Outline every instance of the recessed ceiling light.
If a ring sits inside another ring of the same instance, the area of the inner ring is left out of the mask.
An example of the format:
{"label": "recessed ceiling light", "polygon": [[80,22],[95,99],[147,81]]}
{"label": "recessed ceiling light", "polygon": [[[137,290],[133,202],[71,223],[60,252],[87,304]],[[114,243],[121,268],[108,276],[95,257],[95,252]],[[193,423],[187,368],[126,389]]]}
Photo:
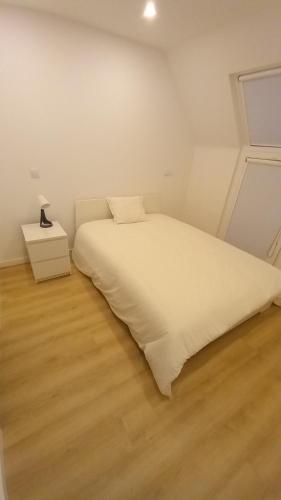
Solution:
{"label": "recessed ceiling light", "polygon": [[156,17],[157,13],[156,7],[154,1],[148,1],[145,7],[143,15],[145,18],[152,19]]}

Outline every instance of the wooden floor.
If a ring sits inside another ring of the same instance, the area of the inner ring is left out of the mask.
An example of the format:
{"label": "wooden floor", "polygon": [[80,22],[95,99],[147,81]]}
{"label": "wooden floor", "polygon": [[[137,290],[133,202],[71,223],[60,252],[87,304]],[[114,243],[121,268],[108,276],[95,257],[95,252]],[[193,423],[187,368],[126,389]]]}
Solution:
{"label": "wooden floor", "polygon": [[72,276],[35,285],[29,265],[0,270],[2,288],[1,367],[1,425],[4,436],[4,453],[9,500],[202,500],[281,500],[281,310],[274,307],[252,319],[209,346],[187,362],[180,376],[173,386],[174,398],[170,401],[159,394],[145,360],[122,323],[114,317],[105,301],[88,279],[74,270]]}

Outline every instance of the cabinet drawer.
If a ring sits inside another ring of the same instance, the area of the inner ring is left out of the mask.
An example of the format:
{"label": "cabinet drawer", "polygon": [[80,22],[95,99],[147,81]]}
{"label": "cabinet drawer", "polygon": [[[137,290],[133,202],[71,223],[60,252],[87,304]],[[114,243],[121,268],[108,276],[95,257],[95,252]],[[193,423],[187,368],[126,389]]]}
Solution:
{"label": "cabinet drawer", "polygon": [[69,252],[68,249],[68,243],[67,238],[63,238],[50,241],[46,241],[31,243],[27,245],[28,252],[31,262],[38,262],[61,257],[67,256]]}
{"label": "cabinet drawer", "polygon": [[70,274],[70,260],[68,256],[67,257],[63,257],[56,259],[49,260],[41,262],[32,262],[32,267],[35,280],[39,281],[47,279],[66,274]]}

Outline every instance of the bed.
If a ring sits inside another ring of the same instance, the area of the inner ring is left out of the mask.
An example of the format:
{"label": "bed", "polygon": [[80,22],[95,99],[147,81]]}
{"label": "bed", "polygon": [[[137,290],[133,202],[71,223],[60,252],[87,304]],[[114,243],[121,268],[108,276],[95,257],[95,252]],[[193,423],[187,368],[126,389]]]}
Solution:
{"label": "bed", "polygon": [[80,271],[90,277],[95,285],[105,297],[114,313],[127,324],[133,337],[144,353],[161,393],[167,396],[171,396],[171,384],[179,374],[186,360],[208,344],[240,323],[274,303],[281,306],[281,272],[268,264],[230,245],[183,222],[159,213],[159,205],[156,197],[151,196],[144,199],[147,216],[147,221],[133,224],[114,224],[105,199],[76,201],[76,234],[73,252],[73,261]]}

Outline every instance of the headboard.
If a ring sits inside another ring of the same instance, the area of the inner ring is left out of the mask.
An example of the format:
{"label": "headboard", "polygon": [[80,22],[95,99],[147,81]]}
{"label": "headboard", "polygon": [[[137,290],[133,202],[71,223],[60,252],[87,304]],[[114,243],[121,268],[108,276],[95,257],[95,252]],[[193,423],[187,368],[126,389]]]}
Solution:
{"label": "headboard", "polygon": [[[109,209],[108,204],[105,198],[91,198],[93,199],[79,200],[75,200],[75,222],[76,230],[84,223],[96,220],[100,220],[105,219],[112,218],[112,215]],[[160,212],[160,201],[158,195],[143,195],[144,206],[146,213],[155,213]]]}

